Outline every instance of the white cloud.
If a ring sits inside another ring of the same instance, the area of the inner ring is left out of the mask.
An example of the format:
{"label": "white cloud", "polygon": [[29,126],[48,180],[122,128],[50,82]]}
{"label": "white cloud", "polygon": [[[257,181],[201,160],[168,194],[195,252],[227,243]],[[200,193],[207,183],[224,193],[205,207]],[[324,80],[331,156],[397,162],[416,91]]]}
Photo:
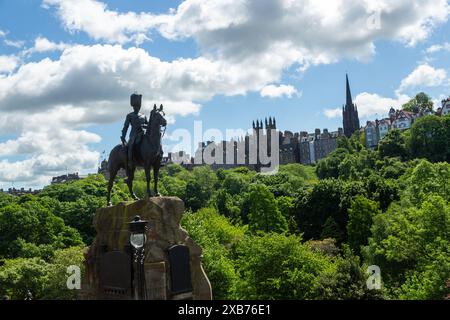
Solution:
{"label": "white cloud", "polygon": [[410,100],[410,97],[406,95],[400,95],[395,98],[389,98],[383,97],[377,94],[373,94],[364,92],[357,95],[354,102],[357,106],[359,115],[362,118],[366,118],[374,116],[383,117],[381,116],[386,116],[390,108],[393,107],[399,109],[402,105]]}
{"label": "white cloud", "polygon": [[284,96],[288,98],[292,98],[294,96],[299,96],[300,94],[297,90],[296,88],[291,85],[278,85],[280,86],[272,85],[267,85],[261,89],[260,94],[263,97],[275,98],[279,98]]}
{"label": "white cloud", "polygon": [[[443,85],[448,83],[447,74],[444,69],[436,69],[426,64],[424,64],[419,66],[401,81],[399,88],[395,92],[395,98],[389,98],[378,95],[379,94],[365,92],[358,94],[353,102],[357,105],[360,118],[381,117],[385,116],[391,107],[398,109],[412,98],[405,93],[406,90],[413,88],[434,87]],[[324,114],[330,118],[341,117],[341,109],[337,108],[338,109],[325,109]]]}
{"label": "white cloud", "polygon": [[[47,58],[40,61],[25,63],[15,71],[0,78],[0,133],[16,134],[19,138],[2,143],[3,152],[0,156],[22,155],[28,159],[17,162],[2,161],[0,168],[0,179],[5,185],[9,181],[27,181],[32,184],[47,178],[65,166],[80,172],[97,162],[93,160],[96,153],[90,150],[87,145],[89,141],[81,140],[79,130],[88,125],[113,122],[123,120],[125,114],[131,110],[129,103],[129,94],[135,90],[144,93],[144,105],[143,112],[148,113],[154,102],[164,104],[168,120],[173,122],[176,116],[183,116],[199,112],[202,103],[217,94],[232,95],[244,94],[250,90],[256,91],[265,85],[267,81],[275,81],[277,75],[256,69],[243,73],[244,65],[234,65],[220,61],[212,61],[202,57],[195,59],[178,59],[171,62],[166,62],[151,56],[144,49],[134,48],[125,49],[118,45],[98,45],[90,46],[76,45],[63,50],[60,57],[54,60]],[[74,149],[60,148],[55,140],[50,139],[44,128],[50,128],[55,136],[60,138],[64,132],[62,128],[70,130],[71,139],[61,140],[66,144],[73,145]],[[58,154],[48,153],[52,149],[59,150]],[[12,173],[19,168],[22,172]]]}
{"label": "white cloud", "polygon": [[70,47],[70,45],[61,42],[59,43],[55,43],[51,41],[44,37],[37,37],[35,40],[33,48],[28,51],[33,52],[38,52],[40,53],[45,52],[58,51],[62,51],[65,49]]}
{"label": "white cloud", "polygon": [[[99,135],[82,130],[75,130],[66,128],[70,122],[70,116],[75,115],[74,111],[61,109],[57,111],[27,115],[23,114],[8,114],[0,113],[0,124],[2,128],[8,130],[9,135],[14,132],[13,128],[19,131],[17,138],[8,140],[0,144],[0,187],[5,188],[10,187],[12,182],[17,182],[30,187],[39,187],[48,183],[53,176],[62,174],[67,170],[71,172],[80,172],[84,170],[94,171],[98,165],[99,153],[90,149],[88,145],[102,141]],[[26,159],[24,160],[10,161],[11,157],[18,157]],[[65,117],[66,121],[60,121]],[[3,122],[8,126],[5,128]]]}
{"label": "white cloud", "polygon": [[0,55],[0,74],[3,72],[11,72],[14,70],[15,70],[19,63],[19,59],[17,57],[10,55],[8,56],[4,55]]}
{"label": "white cloud", "polygon": [[435,87],[443,85],[447,81],[447,72],[443,69],[436,69],[428,64],[424,64],[417,67],[414,71],[401,81],[400,88],[399,86],[398,92],[403,92],[408,89],[412,88],[423,87]]}
{"label": "white cloud", "polygon": [[[355,105],[357,106],[358,112],[360,118],[367,118],[376,117],[380,118],[386,116],[390,108],[393,107],[399,109],[402,105],[410,100],[410,97],[406,95],[400,95],[395,98],[391,98],[383,97],[377,94],[364,92],[359,94],[358,94],[354,100]],[[325,109],[324,112],[325,116],[329,118],[335,118],[342,117],[342,108],[336,108],[332,109]]]}
{"label": "white cloud", "polygon": [[446,51],[450,52],[450,43],[446,42],[445,43],[433,45],[428,48],[427,48],[425,52],[428,54],[433,54],[442,51]]}
{"label": "white cloud", "polygon": [[[149,39],[153,30],[172,40],[191,38],[198,44],[201,56],[193,58],[162,61],[141,49],[101,44],[65,46],[40,37],[32,49],[41,51],[60,50],[61,56],[54,60],[48,58],[8,68],[9,74],[0,76],[0,131],[16,134],[17,138],[4,143],[4,156],[22,153],[26,160],[11,162],[5,160],[0,163],[0,181],[22,180],[41,181],[66,166],[76,170],[95,166],[99,154],[89,149],[89,144],[96,141],[93,135],[83,140],[82,127],[91,124],[114,122],[122,118],[129,109],[128,95],[136,90],[144,94],[145,113],[155,101],[164,104],[169,119],[198,112],[202,103],[217,95],[243,95],[250,91],[258,91],[272,83],[279,83],[283,72],[294,65],[298,70],[304,70],[309,66],[332,63],[344,58],[367,60],[375,54],[375,42],[380,39],[399,41],[411,46],[427,38],[433,28],[447,20],[449,13],[448,0],[349,1],[307,0],[302,1],[284,0],[257,1],[253,0],[187,0],[166,14],[139,13],[131,12],[119,13],[107,7],[103,2],[91,0],[43,0],[43,5],[51,10],[55,9],[62,24],[69,32],[84,32],[97,41],[110,44],[141,43]],[[57,135],[69,134],[65,140],[76,148],[55,155],[50,151],[57,142],[42,128],[52,128]],[[381,13],[380,28],[371,28],[367,22],[376,9]],[[365,101],[378,107],[379,99],[361,99],[356,98],[364,115]],[[279,92],[288,88],[274,87]]]}
{"label": "white cloud", "polygon": [[20,40],[11,40],[7,38],[8,31],[4,31],[0,30],[0,38],[3,38],[3,43],[8,46],[17,48],[21,48],[24,46],[25,42]]}
{"label": "white cloud", "polygon": [[333,108],[331,109],[325,109],[324,112],[325,116],[329,118],[337,118],[342,116],[342,109],[340,108]]}
{"label": "white cloud", "polygon": [[[403,79],[399,87],[395,92],[396,98],[389,98],[381,96],[377,94],[365,92],[358,94],[353,102],[357,105],[360,118],[367,118],[375,116],[380,117],[385,116],[391,107],[398,109],[412,98],[404,93],[407,89],[429,87],[435,87],[448,84],[447,74],[444,69],[436,69],[426,64],[419,66]],[[328,118],[333,118],[341,116],[341,109],[337,108],[338,109],[325,109],[324,113]]]}
{"label": "white cloud", "polygon": [[138,43],[147,39],[146,34],[154,24],[154,15],[147,13],[133,13],[135,12],[120,13],[107,9],[107,5],[102,2],[91,0],[43,0],[43,4],[45,8],[56,7],[58,14],[66,29],[72,32],[77,31],[83,31],[87,33],[96,40],[104,40],[110,43],[125,43],[133,40]]}
{"label": "white cloud", "polygon": [[15,40],[4,39],[4,43],[8,46],[16,48],[22,48],[24,46],[25,42],[20,40]]}
{"label": "white cloud", "polygon": [[[169,101],[178,106],[183,105],[191,112],[199,111],[195,102],[207,101],[217,94],[232,95],[244,94],[248,91],[255,91],[278,78],[276,62],[272,62],[272,66],[265,69],[260,66],[254,69],[245,70],[245,64],[232,64],[222,61],[213,61],[206,58],[182,59],[166,62],[151,56],[144,49],[134,48],[125,49],[120,46],[102,45],[87,46],[77,45],[64,50],[59,59],[53,60],[46,58],[40,61],[23,64],[16,72],[0,79],[0,110],[7,111],[14,105],[14,111],[42,112],[60,106],[68,106],[84,109],[88,112],[80,121],[101,121],[105,113],[112,113],[108,121],[117,120],[118,115],[128,110],[128,95],[135,90],[144,92],[144,99],[150,102]],[[173,115],[186,115],[186,110],[181,108],[171,108],[170,103],[167,110]],[[261,61],[257,63],[264,64],[268,61]]]}
{"label": "white cloud", "polygon": [[[146,36],[155,28],[165,37],[171,39],[194,38],[201,47],[203,55],[212,56],[216,58],[238,61],[242,60],[255,61],[260,58],[284,61],[283,68],[296,63],[302,66],[335,62],[342,58],[368,59],[375,54],[375,41],[382,39],[400,41],[408,45],[413,45],[427,38],[436,26],[446,21],[450,12],[448,0],[409,0],[387,1],[372,0],[356,1],[336,0],[332,2],[328,0],[269,0],[265,1],[249,0],[185,0],[175,9],[166,14],[137,13],[131,12],[121,13],[108,9],[103,2],[92,0],[43,0],[46,7],[56,8],[59,17],[66,28],[71,31],[84,31],[96,40],[102,40],[112,43],[125,43]],[[374,14],[380,17],[379,24],[375,26],[369,23]]]}

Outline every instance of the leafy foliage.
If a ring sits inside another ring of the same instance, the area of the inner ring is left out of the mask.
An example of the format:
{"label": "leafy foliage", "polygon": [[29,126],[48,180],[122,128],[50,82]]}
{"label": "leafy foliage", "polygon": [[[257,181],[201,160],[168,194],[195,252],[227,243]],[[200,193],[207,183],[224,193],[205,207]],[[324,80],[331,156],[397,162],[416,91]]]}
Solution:
{"label": "leafy foliage", "polygon": [[[440,299],[450,294],[446,285],[450,279],[450,166],[448,162],[450,155],[450,117],[427,116],[417,120],[409,131],[391,130],[375,150],[367,150],[361,142],[365,138],[356,132],[350,139],[344,138],[338,140],[339,148],[315,166],[293,164],[282,166],[276,175],[261,175],[245,167],[214,171],[210,167],[202,166],[189,171],[178,165],[169,165],[161,170],[159,185],[162,195],[179,196],[185,203],[188,212],[183,216],[182,225],[203,249],[203,264],[211,282],[215,299]],[[82,246],[90,244],[95,234],[92,221],[96,209],[105,205],[106,181],[102,175],[90,175],[87,179],[48,186],[38,195],[15,197],[0,193],[0,294],[21,300],[29,289],[36,299],[74,299],[76,293],[65,288],[66,270],[69,265],[83,265]],[[366,285],[368,264],[381,267],[383,290],[368,290]],[[130,199],[123,179],[117,179],[112,198],[114,204]],[[139,170],[136,174],[135,189],[140,198],[145,195],[145,175]],[[426,98],[419,95],[413,105],[423,111],[428,109]]]}
{"label": "leafy foliage", "polygon": [[402,109],[406,111],[417,113],[422,112],[422,113],[429,112],[433,111],[433,102],[431,98],[426,93],[422,92],[420,92],[412,99],[402,106]]}

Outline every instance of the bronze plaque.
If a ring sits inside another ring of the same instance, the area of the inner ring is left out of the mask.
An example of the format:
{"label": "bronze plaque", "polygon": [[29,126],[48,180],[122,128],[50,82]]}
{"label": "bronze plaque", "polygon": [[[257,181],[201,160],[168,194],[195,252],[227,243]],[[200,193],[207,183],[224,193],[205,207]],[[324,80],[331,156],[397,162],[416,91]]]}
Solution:
{"label": "bronze plaque", "polygon": [[189,248],[183,245],[174,245],[168,249],[169,261],[170,265],[171,283],[171,290],[172,294],[179,294],[193,291],[191,279],[190,261],[190,257]]}
{"label": "bronze plaque", "polygon": [[100,259],[100,298],[108,300],[123,300],[132,299],[132,261],[130,255],[126,253],[118,251],[111,251],[102,255]]}

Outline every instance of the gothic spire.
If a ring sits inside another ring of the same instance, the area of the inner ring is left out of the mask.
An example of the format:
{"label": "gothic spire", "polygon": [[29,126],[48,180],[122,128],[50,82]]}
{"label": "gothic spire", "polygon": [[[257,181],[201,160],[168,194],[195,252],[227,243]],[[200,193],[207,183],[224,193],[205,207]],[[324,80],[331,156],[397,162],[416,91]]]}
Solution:
{"label": "gothic spire", "polygon": [[350,87],[349,83],[348,74],[346,74],[346,103],[347,107],[351,107],[353,104],[351,93]]}

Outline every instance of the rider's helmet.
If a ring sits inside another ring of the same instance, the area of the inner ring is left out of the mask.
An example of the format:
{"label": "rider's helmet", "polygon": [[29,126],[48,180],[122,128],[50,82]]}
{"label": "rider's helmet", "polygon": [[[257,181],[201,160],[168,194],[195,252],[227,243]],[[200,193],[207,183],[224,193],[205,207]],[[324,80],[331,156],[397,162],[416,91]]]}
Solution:
{"label": "rider's helmet", "polygon": [[133,93],[130,97],[130,102],[131,106],[136,107],[141,107],[142,100],[142,96],[141,94]]}

